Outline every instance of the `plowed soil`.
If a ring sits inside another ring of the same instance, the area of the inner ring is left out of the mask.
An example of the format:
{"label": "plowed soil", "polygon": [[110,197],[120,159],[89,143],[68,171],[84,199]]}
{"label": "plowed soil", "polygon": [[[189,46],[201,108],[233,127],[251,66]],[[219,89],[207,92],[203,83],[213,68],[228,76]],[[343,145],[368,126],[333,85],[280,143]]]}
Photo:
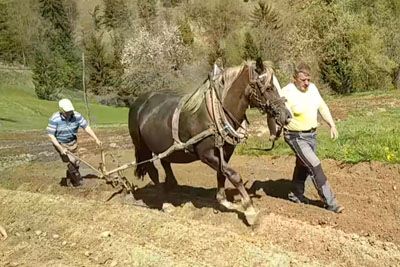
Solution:
{"label": "plowed soil", "polygon": [[[400,266],[400,208],[399,201],[400,179],[400,166],[375,162],[349,165],[329,160],[323,161],[323,167],[340,203],[346,207],[344,213],[337,214],[324,210],[311,183],[307,183],[307,196],[314,201],[309,205],[291,203],[287,199],[294,162],[294,157],[248,156],[234,155],[230,165],[240,173],[256,206],[261,212],[259,223],[252,228],[246,225],[240,212],[222,210],[215,200],[216,177],[213,171],[199,162],[173,166],[179,185],[174,191],[167,193],[151,184],[147,176],[143,181],[134,178],[133,169],[125,170],[124,175],[139,187],[135,192],[135,199],[125,193],[112,195],[118,190],[97,177],[94,171],[82,165],[82,173],[85,177],[83,186],[77,188],[67,187],[60,184],[65,175],[65,167],[42,132],[21,132],[1,135],[0,148],[0,224],[7,230],[8,238],[0,242],[0,266],[7,266],[327,266]],[[133,149],[126,128],[98,130],[98,134],[115,158],[107,164],[109,169],[134,160]],[[100,154],[93,142],[81,133],[79,156],[97,167],[100,160]],[[228,195],[232,201],[240,202],[237,193],[227,182]],[[162,178],[164,172],[159,167]]]}

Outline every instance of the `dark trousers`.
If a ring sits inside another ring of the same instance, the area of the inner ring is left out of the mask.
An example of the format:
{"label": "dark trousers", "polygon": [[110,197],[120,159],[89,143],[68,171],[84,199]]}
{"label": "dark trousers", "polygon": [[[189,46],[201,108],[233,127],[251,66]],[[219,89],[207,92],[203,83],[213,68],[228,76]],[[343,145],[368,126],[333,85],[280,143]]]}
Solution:
{"label": "dark trousers", "polygon": [[333,207],[337,205],[335,197],[333,192],[322,169],[321,163],[316,154],[317,145],[315,132],[306,133],[286,131],[284,137],[287,143],[296,154],[296,164],[294,170],[292,184],[292,192],[299,197],[303,197],[304,193],[305,183],[307,176],[311,178],[316,189],[323,202],[329,207]]}
{"label": "dark trousers", "polygon": [[[75,181],[81,180],[81,176],[79,172],[79,167],[80,161],[78,160],[74,157],[70,155],[63,155],[56,149],[58,151],[61,158],[63,162],[68,163],[67,166],[67,178],[69,178]],[[75,140],[74,142],[68,143],[64,143],[66,144],[61,143],[61,147],[62,146],[72,153],[76,153],[78,148],[77,143]]]}

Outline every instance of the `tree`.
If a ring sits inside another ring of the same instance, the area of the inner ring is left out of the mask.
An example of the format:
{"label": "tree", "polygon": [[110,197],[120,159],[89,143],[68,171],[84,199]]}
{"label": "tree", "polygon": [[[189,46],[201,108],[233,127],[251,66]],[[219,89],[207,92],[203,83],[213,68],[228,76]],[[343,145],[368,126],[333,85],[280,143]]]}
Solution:
{"label": "tree", "polygon": [[259,57],[260,57],[260,52],[255,43],[254,42],[253,38],[249,32],[245,32],[245,37],[243,49],[243,59],[247,60],[250,59],[254,60]]}
{"label": "tree", "polygon": [[123,52],[122,62],[125,68],[124,77],[124,86],[121,88],[120,95],[123,98],[136,96],[145,91],[165,89],[171,88],[173,84],[173,77],[182,67],[184,63],[188,61],[190,57],[190,53],[187,47],[184,43],[180,34],[178,27],[174,25],[168,25],[164,22],[157,25],[158,32],[150,31],[145,27],[140,28],[127,43]]}
{"label": "tree", "polygon": [[102,17],[104,26],[105,25],[106,29],[110,30],[121,29],[127,29],[130,25],[131,20],[130,19],[131,16],[125,0],[103,0],[104,2],[104,14]]}
{"label": "tree", "polygon": [[224,62],[230,63],[230,55],[227,54],[225,42],[228,37],[237,30],[242,28],[248,21],[242,18],[246,17],[245,9],[242,2],[237,2],[233,5],[230,0],[206,0],[202,1],[194,1],[189,3],[183,8],[188,17],[202,32],[202,38],[208,47],[208,62],[212,65],[217,58],[222,57]]}
{"label": "tree", "polygon": [[271,5],[269,5],[265,2],[259,0],[258,4],[259,5],[254,8],[250,17],[251,18],[252,26],[264,29],[278,29],[282,27],[282,24],[279,18],[279,14],[273,9]]}
{"label": "tree", "polygon": [[181,20],[179,24],[179,28],[182,38],[183,42],[187,45],[192,45],[194,41],[194,35],[191,29],[190,24],[188,18],[184,18],[186,19]]}
{"label": "tree", "polygon": [[138,12],[139,17],[142,21],[142,25],[150,29],[155,18],[156,18],[157,12],[156,4],[156,0],[137,0]]}
{"label": "tree", "polygon": [[33,70],[33,75],[36,93],[39,98],[50,99],[56,94],[50,88],[56,88],[53,90],[74,89],[81,88],[82,84],[81,77],[81,68],[79,52],[73,41],[73,22],[70,21],[65,9],[63,0],[39,0],[40,6],[40,13],[44,21],[41,31],[38,35],[38,44],[35,53],[35,60]]}
{"label": "tree", "polygon": [[35,0],[27,0],[21,1],[0,2],[0,59],[12,63],[16,62],[28,65],[33,62],[34,54],[34,50],[37,42],[38,30],[41,24],[38,12],[38,6]]}
{"label": "tree", "polygon": [[[322,49],[321,52],[320,64],[322,79],[329,84],[332,89],[339,93],[349,93],[359,91],[369,91],[379,89],[387,89],[392,87],[392,76],[396,66],[395,62],[387,55],[387,42],[385,42],[385,33],[381,31],[382,26],[378,26],[374,19],[370,16],[377,16],[379,8],[376,6],[376,2],[366,0],[361,10],[357,1],[345,2],[329,6],[329,13],[323,14],[327,25],[319,29],[321,39],[320,44]],[[367,10],[373,5],[374,13],[373,15]],[[321,27],[321,24],[316,23],[315,28]],[[329,31],[325,30],[329,27]]]}
{"label": "tree", "polygon": [[107,58],[106,54],[106,50],[103,41],[103,33],[98,34],[94,32],[90,34],[89,38],[85,39],[84,45],[85,47],[86,53],[85,55],[88,68],[89,87],[92,92],[97,95],[101,93],[100,89],[107,84],[110,78],[110,65]]}
{"label": "tree", "polygon": [[[273,6],[264,1],[259,1],[252,11],[250,15],[251,26],[252,26],[249,30],[253,31],[252,37],[254,45],[258,47],[258,54],[263,58],[276,62],[281,60],[283,53],[280,51],[284,50],[282,46],[282,33],[281,31],[283,23],[281,21],[279,12],[275,10]],[[249,37],[245,37],[245,41],[246,39]]]}

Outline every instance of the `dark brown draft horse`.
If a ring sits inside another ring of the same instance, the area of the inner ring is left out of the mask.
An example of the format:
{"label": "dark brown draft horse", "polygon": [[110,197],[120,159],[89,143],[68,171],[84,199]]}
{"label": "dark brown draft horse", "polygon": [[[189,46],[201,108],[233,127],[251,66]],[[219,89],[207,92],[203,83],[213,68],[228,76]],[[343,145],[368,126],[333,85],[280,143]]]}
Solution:
{"label": "dark brown draft horse", "polygon": [[242,124],[246,119],[245,113],[249,106],[256,107],[274,117],[279,125],[286,125],[290,119],[290,114],[285,106],[284,99],[280,97],[277,87],[277,81],[271,68],[265,67],[261,60],[256,62],[246,62],[240,66],[228,68],[216,77],[210,77],[203,85],[190,95],[181,96],[163,92],[153,92],[142,95],[132,105],[129,112],[129,131],[135,147],[135,153],[137,165],[135,173],[139,177],[143,177],[147,172],[154,184],[159,184],[159,174],[152,161],[153,154],[159,155],[175,144],[190,143],[185,149],[176,150],[160,160],[166,174],[164,187],[168,190],[175,186],[177,182],[171,167],[171,163],[188,163],[199,160],[217,171],[218,190],[216,198],[223,206],[229,206],[225,194],[225,181],[226,177],[236,187],[241,195],[244,214],[248,223],[253,225],[259,212],[255,209],[239,174],[227,164],[236,146],[244,137]]}

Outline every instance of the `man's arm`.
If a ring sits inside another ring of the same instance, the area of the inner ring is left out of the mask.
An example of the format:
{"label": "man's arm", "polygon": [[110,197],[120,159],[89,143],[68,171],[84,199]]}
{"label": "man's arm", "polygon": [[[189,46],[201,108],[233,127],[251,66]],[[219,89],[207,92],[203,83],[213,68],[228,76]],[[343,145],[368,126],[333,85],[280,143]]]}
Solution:
{"label": "man's arm", "polygon": [[338,131],[337,131],[335,123],[328,107],[324,100],[322,100],[319,109],[318,109],[321,115],[321,116],[327,123],[330,127],[331,138],[333,139],[337,139],[338,137]]}
{"label": "man's arm", "polygon": [[102,142],[98,139],[96,135],[89,125],[83,129],[94,139],[97,144],[97,145],[101,147],[102,146]]}
{"label": "man's arm", "polygon": [[48,134],[49,137],[52,143],[62,155],[66,155],[67,149],[61,146],[60,144],[54,135],[50,134]]}

